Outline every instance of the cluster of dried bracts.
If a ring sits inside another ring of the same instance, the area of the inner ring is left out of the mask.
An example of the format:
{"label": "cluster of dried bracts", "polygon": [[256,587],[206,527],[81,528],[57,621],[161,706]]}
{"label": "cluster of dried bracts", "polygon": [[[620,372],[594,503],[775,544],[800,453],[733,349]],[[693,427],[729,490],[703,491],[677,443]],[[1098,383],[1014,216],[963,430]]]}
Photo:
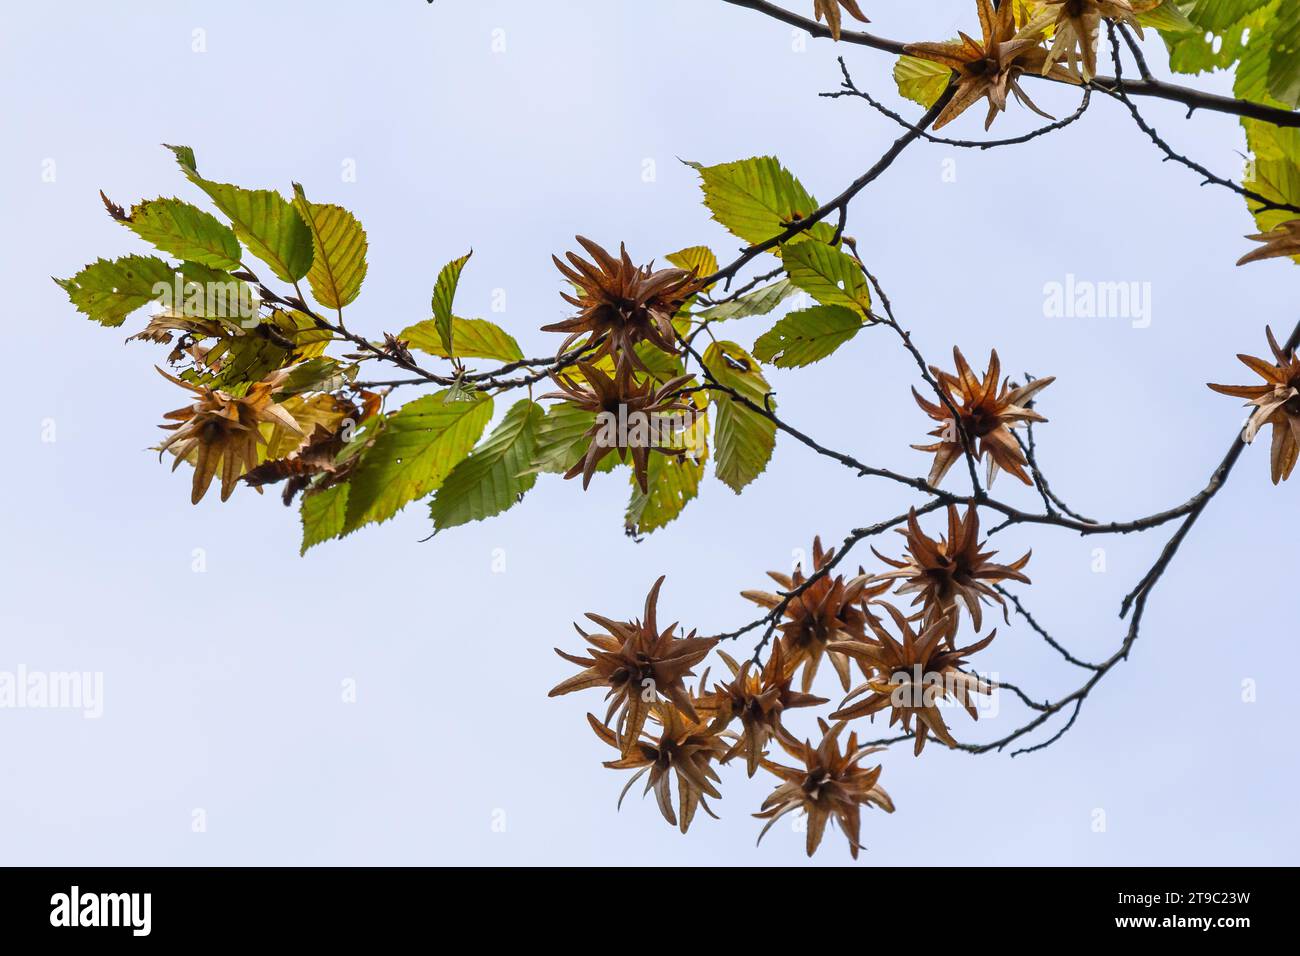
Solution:
{"label": "cluster of dried bracts", "polygon": [[[881,767],[863,767],[862,760],[882,748],[860,744],[856,729],[843,740],[846,723],[879,713],[914,737],[917,756],[931,737],[958,747],[941,710],[956,705],[977,719],[977,696],[993,693],[994,685],[965,669],[965,658],[989,645],[997,631],[967,646],[956,646],[964,616],[978,633],[985,602],[1006,606],[995,585],[1005,581],[1029,582],[1022,572],[1029,554],[1008,565],[996,564],[980,542],[977,512],[949,506],[946,535],[928,537],[913,512],[903,533],[906,551],[898,560],[878,555],[890,568],[878,574],[835,575],[836,553],[814,540],[811,571],[770,572],[781,592],[745,591],[742,595],[771,612],[775,630],[764,663],[739,662],[717,646],[720,641],[678,632],[676,623],[661,628],[656,610],[663,577],[653,585],[640,620],[618,621],[588,613],[597,631],[578,630],[591,647],[583,657],[557,649],[557,654],[583,669],[554,688],[551,697],[592,688],[604,689],[609,704],[603,718],[587,715],[598,736],[620,753],[605,766],[634,772],[622,795],[644,776],[666,821],[686,832],[700,807],[713,816],[707,799],[721,797],[719,766],[742,761],[751,778],[761,769],[781,780],[755,816],[768,821],[759,838],[783,815],[797,810],[805,816],[807,854],[817,850],[829,821],[837,822],[855,858],[861,846],[860,814],[864,805],[894,811],[889,795],[879,786]],[[842,701],[827,721],[818,718],[818,740],[802,739],[789,727],[790,712],[831,703],[812,692],[822,659],[829,660],[842,687]],[[710,681],[708,669],[690,683],[712,651],[726,665],[726,681]],[[916,595],[906,612],[886,597],[891,590],[898,596]],[[776,761],[773,752],[778,747],[797,763],[793,766]],[[853,687],[853,669],[860,671],[861,681]]]}
{"label": "cluster of dried bracts", "polygon": [[[206,194],[225,220],[179,199],[157,198],[125,208],[103,197],[110,216],[161,253],[97,260],[59,284],[82,313],[111,328],[148,304],[160,307],[132,338],[168,346],[166,379],[187,392],[187,405],[165,414],[159,453],[193,466],[191,500],[197,504],[217,481],[223,501],[239,486],[283,485],[284,502],[300,500],[304,549],[390,517],[411,502],[428,498],[436,530],[497,515],[517,503],[541,471],[589,481],[619,463],[630,465],[628,531],[637,535],[668,524],[697,493],[708,457],[719,480],[738,493],[767,467],[782,423],[761,365],[795,369],[822,360],[869,326],[882,324],[872,305],[873,279],[829,213],[846,213],[847,199],[822,206],[774,156],[700,167],[705,206],[747,251],[728,268],[705,246],[682,249],[660,269],[578,236],[583,252],[555,258],[571,314],[541,329],[564,336],[554,358],[528,359],[505,328],[455,314],[456,291],[469,256],[449,262],[436,279],[431,318],[373,340],[349,330],[343,319],[366,277],[367,236],[354,215],[337,206],[310,202],[297,184],[291,196],[207,180],[187,147],[171,147],[187,180]],[[721,794],[721,766],[743,763],[749,776],[770,772],[779,781],[756,815],[770,826],[793,811],[804,816],[810,855],[833,821],[858,855],[863,806],[893,811],[862,731],[877,715],[910,737],[919,756],[928,741],[958,747],[946,708],[978,717],[978,700],[996,687],[973,672],[966,659],[990,645],[983,609],[1004,604],[1003,583],[1026,583],[1027,555],[1002,565],[981,539],[977,509],[948,505],[944,532],[931,537],[914,510],[903,529],[904,549],[871,572],[837,573],[839,555],[815,540],[809,565],[771,574],[775,588],[741,593],[764,610],[768,629],[753,658],[741,662],[709,639],[658,624],[656,581],[639,621],[591,615],[585,655],[559,653],[581,669],[551,693],[604,688],[609,708],[590,724],[617,755],[607,763],[653,790],[664,818],[683,830]],[[1094,80],[1102,28],[1124,32],[1185,16],[1180,5],[1152,0],[976,0],[979,28],[952,41],[912,43],[897,72],[900,94],[938,109],[934,129],[985,101],[988,127],[1014,98],[1040,114],[1021,81],[1035,77],[1082,85]],[[980,373],[954,348],[952,369],[930,366],[915,400],[929,420],[929,480],[904,482],[934,493],[926,513],[954,496],[938,490],[956,465],[967,464],[975,487],[1005,472],[1029,486],[1040,476],[1016,430],[1045,421],[1034,405],[1052,377],[1013,382],[994,351]],[[1287,480],[1300,458],[1300,358],[1268,330],[1271,359],[1239,356],[1263,383],[1211,388],[1250,402],[1245,442],[1270,427],[1272,481]],[[1257,181],[1278,195],[1256,210],[1259,246],[1240,262],[1300,256],[1299,197],[1267,185],[1294,181],[1294,163]],[[714,339],[701,357],[689,343],[720,321],[772,313],[797,290],[818,304],[786,313],[749,350]],[[869,23],[862,0],[813,0],[814,32],[845,38],[848,22]],[[780,270],[717,295],[762,250],[780,259]],[[394,389],[414,384],[439,387],[394,410],[384,407]],[[827,708],[808,737],[793,729],[810,708]],[[528,393],[497,418],[494,399],[524,387]],[[549,377],[557,389],[538,403],[531,386]],[[418,363],[416,352],[447,362],[434,373]],[[500,363],[496,371],[474,371],[470,358]],[[722,663],[714,680],[704,664],[712,653]],[[922,76],[923,93],[904,82],[904,75]],[[339,342],[352,352],[334,358],[326,350]]]}
{"label": "cluster of dried bracts", "polygon": [[955,82],[951,98],[933,124],[939,130],[982,98],[989,104],[984,127],[989,128],[999,113],[1006,111],[1009,94],[1037,114],[1052,119],[1033,102],[1019,81],[1026,75],[1044,76],[1061,82],[1081,84],[1090,81],[1096,73],[1098,35],[1102,19],[1128,24],[1142,32],[1135,15],[1158,6],[1161,0],[1049,0],[1033,5],[1009,1],[995,7],[991,0],[977,0],[981,34],[978,40],[962,32],[958,41],[913,43],[906,47],[907,54],[951,68]]}
{"label": "cluster of dried bracts", "polygon": [[[659,381],[636,349],[641,344],[675,358],[680,351],[675,323],[684,304],[704,287],[696,273],[678,268],[658,269],[634,264],[623,246],[617,259],[599,245],[579,235],[578,240],[594,261],[568,252],[567,262],[553,256],[557,268],[573,286],[577,295],[563,294],[563,298],[579,310],[575,317],[542,327],[542,331],[567,332],[561,354],[578,344],[584,348],[584,359],[575,363],[581,378],[561,372],[552,376],[562,391],[543,397],[564,400],[599,416],[586,435],[589,440],[585,453],[563,474],[566,479],[582,475],[584,490],[601,460],[614,451],[621,462],[631,456],[635,478],[643,493],[648,491],[647,480],[650,451],[680,458],[686,451],[672,440],[665,441],[655,424],[677,413],[689,419],[695,407],[680,397],[680,390],[694,377],[686,374]],[[603,358],[614,365],[612,371],[602,370],[597,363]],[[630,427],[608,428],[610,422],[630,423]]]}

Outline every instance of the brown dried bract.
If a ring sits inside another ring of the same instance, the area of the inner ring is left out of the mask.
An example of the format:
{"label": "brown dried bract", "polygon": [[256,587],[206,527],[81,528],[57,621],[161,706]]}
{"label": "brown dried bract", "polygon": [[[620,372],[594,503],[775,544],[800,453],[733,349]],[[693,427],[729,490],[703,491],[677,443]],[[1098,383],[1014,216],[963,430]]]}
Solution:
{"label": "brown dried bract", "polygon": [[[1001,366],[996,350],[992,350],[988,369],[982,379],[974,373],[959,349],[954,348],[956,375],[930,365],[930,370],[947,402],[932,403],[913,388],[916,403],[940,425],[928,434],[941,440],[936,443],[911,447],[936,455],[927,482],[937,486],[954,464],[964,455],[963,432],[974,445],[972,450],[978,459],[988,456],[987,481],[991,487],[1000,470],[1005,470],[1026,484],[1033,484],[1025,469],[1028,461],[1011,430],[1030,422],[1047,422],[1045,418],[1028,406],[1035,394],[1055,381],[1055,377],[1047,377],[1013,388],[1009,379],[999,385]],[[958,414],[955,422],[952,409]]]}
{"label": "brown dried bract", "polygon": [[[678,826],[683,834],[687,832],[697,809],[701,807],[711,816],[717,817],[708,806],[705,796],[721,799],[715,784],[721,779],[710,763],[721,758],[728,746],[710,726],[688,717],[671,704],[657,703],[652,709],[654,719],[661,724],[662,730],[657,737],[636,739],[630,749],[622,749],[620,759],[605,762],[604,766],[613,769],[637,769],[620,794],[618,807],[634,783],[648,772],[644,794],[654,790],[660,812],[670,825]],[[589,712],[588,721],[598,736],[615,748],[621,749],[615,733]],[[679,809],[674,812],[670,787],[670,771],[677,777]]]}
{"label": "brown dried bract", "polygon": [[1300,219],[1294,219],[1280,224],[1268,232],[1248,236],[1247,238],[1265,244],[1260,248],[1256,249],[1244,256],[1238,261],[1237,266],[1271,258],[1300,256]]}
{"label": "brown dried bract", "polygon": [[914,43],[905,47],[905,53],[950,67],[956,75],[957,85],[952,98],[932,126],[936,131],[950,122],[981,98],[987,98],[989,105],[985,128],[989,128],[998,113],[1006,110],[1008,93],[1013,94],[1020,103],[1047,119],[1054,118],[1037,107],[1020,86],[1017,78],[1026,73],[1042,74],[1068,82],[1080,82],[1078,77],[1059,65],[1048,66],[1048,49],[1043,44],[1045,21],[1040,17],[1029,23],[1020,3],[1006,2],[995,10],[990,0],[977,0],[983,40],[977,41],[963,32],[960,41]]}
{"label": "brown dried bract", "polygon": [[921,529],[914,508],[909,515],[906,529],[897,529],[905,536],[907,553],[902,560],[889,559],[873,549],[879,559],[897,569],[877,576],[875,580],[889,582],[900,580],[904,582],[897,590],[898,595],[916,593],[912,606],[921,605],[925,626],[942,625],[941,635],[950,640],[955,638],[963,604],[969,612],[976,632],[982,628],[982,602],[987,599],[998,603],[1006,611],[1006,601],[991,585],[1009,579],[1029,585],[1030,579],[1022,573],[1033,552],[1028,552],[1009,566],[990,562],[997,552],[980,550],[978,511],[973,504],[962,519],[955,505],[947,507],[948,535],[930,539]]}
{"label": "brown dried bract", "polygon": [[[803,667],[801,688],[806,693],[810,690],[828,644],[838,638],[859,637],[863,635],[867,617],[863,604],[890,587],[889,583],[868,586],[868,578],[862,574],[846,582],[843,576],[824,574],[787,604],[783,612],[784,622],[778,626],[783,655],[791,674]],[[771,611],[781,605],[785,595],[794,591],[827,566],[834,559],[835,549],[823,550],[819,536],[813,543],[813,572],[805,576],[802,567],[797,567],[792,575],[771,571],[767,574],[783,589],[783,594],[754,590],[742,591],[742,596]],[[849,688],[849,660],[842,655],[831,653],[829,657],[845,690]]]}
{"label": "brown dried bract", "polygon": [[[616,451],[620,461],[625,461],[630,451],[636,480],[643,493],[648,491],[647,480],[650,450],[679,458],[684,452],[682,448],[653,442],[661,430],[660,425],[674,414],[694,416],[695,406],[677,399],[678,392],[693,376],[683,374],[658,387],[648,374],[639,381],[631,363],[620,363],[612,378],[595,365],[579,361],[576,365],[582,376],[581,382],[562,372],[552,377],[562,391],[541,396],[545,399],[563,399],[597,415],[598,419],[586,433],[590,441],[584,454],[563,476],[567,479],[582,475],[584,491],[601,461],[610,453]],[[610,417],[602,421],[600,416],[611,416],[616,427],[610,435]]]}
{"label": "brown dried bract", "polygon": [[654,271],[653,266],[639,267],[633,263],[624,246],[618,259],[597,244],[579,235],[576,239],[596,261],[588,262],[573,252],[567,253],[568,264],[553,255],[554,262],[564,276],[578,288],[577,296],[562,293],[562,297],[581,311],[575,317],[543,327],[542,331],[569,333],[560,351],[565,351],[581,336],[588,335],[587,343],[598,347],[587,359],[593,362],[605,354],[612,355],[619,364],[625,361],[645,369],[633,350],[639,342],[646,341],[665,352],[677,354],[676,334],[671,322],[685,302],[703,286],[694,273],[673,267]]}
{"label": "brown dried bract", "polygon": [[349,443],[348,432],[342,427],[346,421],[355,425],[366,422],[379,412],[383,398],[376,393],[360,389],[356,396],[361,405],[340,396],[329,396],[336,409],[337,423],[328,427],[319,423],[315,425],[308,440],[287,456],[265,461],[245,474],[243,480],[252,487],[259,488],[285,481],[282,497],[285,506],[290,505],[298,493],[311,487],[312,492],[318,492],[350,479],[361,460],[360,454],[342,455]]}
{"label": "brown dried bract", "polygon": [[814,12],[817,22],[825,20],[834,40],[838,41],[841,36],[842,29],[841,25],[842,21],[841,7],[852,17],[862,23],[870,23],[869,19],[864,15],[858,5],[857,0],[814,0]]}
{"label": "brown dried bract", "polygon": [[712,717],[714,729],[723,730],[735,719],[739,719],[743,729],[734,744],[720,761],[724,763],[744,753],[748,775],[752,778],[758,768],[768,743],[775,737],[785,732],[781,721],[784,713],[791,709],[828,703],[828,699],[792,690],[792,672],[786,665],[781,645],[776,643],[767,663],[760,672],[749,659],[742,666],[723,651],[718,652],[731,672],[732,680],[726,684],[715,684],[713,691],[696,700],[696,709]]}
{"label": "brown dried bract", "polygon": [[849,720],[890,709],[890,727],[897,723],[915,736],[914,755],[920,754],[930,733],[951,747],[957,746],[944,721],[938,705],[940,699],[954,698],[975,720],[979,716],[970,696],[991,693],[993,687],[975,675],[962,671],[963,658],[986,647],[996,635],[996,629],[977,644],[950,650],[945,643],[946,625],[939,620],[928,623],[918,635],[905,615],[892,605],[883,604],[901,635],[901,641],[897,640],[877,621],[869,622],[876,639],[837,644],[839,651],[855,658],[871,673],[868,681],[855,689],[846,697],[832,719]]}
{"label": "brown dried bract", "polygon": [[1254,356],[1238,354],[1240,360],[1265,380],[1266,384],[1250,386],[1234,386],[1209,384],[1210,388],[1223,394],[1249,399],[1248,405],[1255,408],[1241,437],[1248,443],[1253,442],[1259,431],[1265,425],[1272,425],[1271,475],[1274,485],[1289,478],[1300,455],[1300,362],[1294,348],[1286,351],[1278,343],[1268,327],[1265,332],[1276,364]]}
{"label": "brown dried bract", "polygon": [[1105,19],[1131,26],[1141,38],[1143,31],[1136,14],[1148,12],[1161,4],[1161,0],[1042,0],[1044,12],[1050,15],[1054,29],[1053,42],[1045,68],[1050,68],[1063,56],[1071,69],[1080,72],[1086,82],[1096,76],[1098,39],[1101,21]]}
{"label": "brown dried bract", "polygon": [[802,763],[801,767],[791,767],[764,760],[764,767],[784,781],[766,798],[756,818],[768,820],[758,838],[759,842],[779,818],[792,811],[802,810],[807,818],[806,852],[811,857],[821,843],[828,821],[834,818],[848,840],[850,853],[856,859],[860,847],[860,807],[871,804],[892,813],[894,808],[891,798],[878,784],[881,767],[863,768],[858,765],[863,758],[884,748],[859,746],[856,733],[850,734],[845,749],[841,751],[838,739],[846,724],[841,721],[832,727],[819,718],[818,723],[824,737],[815,749],[808,740],[802,743],[783,737],[777,739],[789,755]]}
{"label": "brown dried bract", "polygon": [[585,658],[556,649],[559,656],[584,668],[582,672],[558,684],[547,695],[553,697],[592,687],[605,687],[610,704],[605,720],[606,726],[617,717],[616,731],[624,756],[632,753],[653,704],[661,698],[671,702],[693,721],[699,718],[684,680],[717,643],[716,639],[697,638],[694,631],[685,637],[674,637],[675,623],[660,632],[657,625],[656,605],[664,577],[660,576],[646,598],[643,621],[620,622],[592,613],[584,615],[606,631],[602,634],[588,634],[575,624],[579,634],[593,646]]}
{"label": "brown dried bract", "polygon": [[263,424],[279,425],[296,434],[303,432],[292,416],[271,399],[286,375],[282,370],[252,385],[243,397],[235,397],[224,391],[193,385],[158,369],[165,378],[200,397],[194,404],[166,413],[163,417],[174,423],[158,427],[175,432],[158,447],[159,456],[170,450],[176,456],[172,471],[184,460],[191,461],[195,468],[192,486],[192,503],[197,504],[205,495],[214,477],[219,473],[221,477],[221,500],[228,500],[241,476],[258,465],[258,448],[266,442],[259,426]]}

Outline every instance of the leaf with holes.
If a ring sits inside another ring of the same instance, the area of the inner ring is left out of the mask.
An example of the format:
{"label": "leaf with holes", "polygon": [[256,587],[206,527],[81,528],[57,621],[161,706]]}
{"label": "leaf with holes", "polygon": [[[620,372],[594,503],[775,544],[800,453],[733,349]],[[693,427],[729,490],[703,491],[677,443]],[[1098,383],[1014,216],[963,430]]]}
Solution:
{"label": "leaf with holes", "polygon": [[174,271],[164,260],[151,256],[130,255],[114,260],[99,259],[68,279],[53,279],[67,294],[77,309],[95,321],[107,326],[120,326],[128,315],[165,294],[158,284],[170,291],[174,283]]}
{"label": "leaf with holes", "polygon": [[830,306],[843,306],[856,312],[864,319],[870,318],[871,300],[870,290],[862,269],[854,258],[834,247],[812,242],[792,245],[784,251],[784,260],[790,280],[799,288],[807,292],[820,304]]}

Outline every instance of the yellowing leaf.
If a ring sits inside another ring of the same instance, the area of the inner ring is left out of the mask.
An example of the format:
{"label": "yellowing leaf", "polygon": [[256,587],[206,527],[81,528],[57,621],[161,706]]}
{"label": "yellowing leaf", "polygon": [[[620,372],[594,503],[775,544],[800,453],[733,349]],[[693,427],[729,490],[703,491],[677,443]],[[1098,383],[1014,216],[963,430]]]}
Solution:
{"label": "yellowing leaf", "polygon": [[408,342],[411,347],[436,356],[447,358],[452,354],[462,358],[483,358],[509,362],[518,361],[524,357],[515,339],[493,322],[482,319],[465,319],[454,316],[451,323],[453,352],[451,353],[444,347],[436,319],[422,321],[403,330],[397,338]]}
{"label": "yellowing leaf", "polygon": [[195,168],[193,151],[186,147],[169,147],[175,153],[185,175],[206,193],[218,208],[231,222],[235,233],[253,255],[268,265],[277,278],[290,283],[296,282],[306,275],[313,262],[312,234],[296,209],[278,193],[270,190],[251,190],[236,186],[207,180],[200,176]]}
{"label": "yellowing leaf", "polygon": [[294,206],[310,230],[314,250],[312,264],[307,276],[313,295],[320,304],[330,309],[340,309],[356,299],[367,270],[366,256],[367,240],[364,230],[357,219],[348,211],[336,205],[311,203],[306,197],[301,185],[294,182]]}
{"label": "yellowing leaf", "polygon": [[938,100],[948,86],[952,76],[952,70],[942,64],[912,56],[900,56],[895,64],[893,73],[900,95],[928,109]]}
{"label": "yellowing leaf", "polygon": [[681,250],[666,257],[670,263],[689,272],[693,271],[698,278],[705,278],[714,274],[719,270],[719,264],[715,254],[707,246],[696,246]]}
{"label": "yellowing leaf", "polygon": [[680,515],[689,501],[696,497],[705,469],[705,463],[688,457],[676,458],[656,453],[650,456],[647,473],[648,494],[641,491],[634,474],[631,479],[632,496],[625,514],[625,530],[630,535],[649,534],[667,525]]}
{"label": "yellowing leaf", "polygon": [[298,311],[276,310],[257,326],[247,329],[239,328],[237,333],[215,341],[204,357],[204,362],[213,368],[211,374],[202,379],[204,384],[241,394],[244,387],[263,378],[271,371],[322,355],[333,334],[317,327],[313,319]]}
{"label": "yellowing leaf", "polygon": [[1227,30],[1246,16],[1270,4],[1273,0],[1196,0],[1186,15],[1190,23],[1204,31],[1219,32]]}
{"label": "yellowing leaf", "polygon": [[[714,449],[716,476],[738,494],[765,469],[775,447],[776,424],[771,419],[736,400],[728,393],[714,392],[714,405],[716,412]],[[759,409],[775,409],[775,400],[769,397],[769,387],[753,357],[735,343],[722,341],[711,344],[703,356],[705,367],[720,385],[732,389]]]}

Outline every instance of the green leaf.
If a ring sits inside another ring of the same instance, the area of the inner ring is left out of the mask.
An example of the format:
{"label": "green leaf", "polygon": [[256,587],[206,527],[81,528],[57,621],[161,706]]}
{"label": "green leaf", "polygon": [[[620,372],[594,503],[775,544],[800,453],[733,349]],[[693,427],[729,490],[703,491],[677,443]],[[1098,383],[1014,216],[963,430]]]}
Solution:
{"label": "green leaf", "polygon": [[946,89],[952,77],[952,70],[942,64],[912,56],[900,56],[895,64],[893,73],[900,95],[928,109],[936,102]]}
{"label": "green leaf", "polygon": [[139,236],[159,249],[178,258],[221,270],[230,270],[239,268],[242,251],[234,232],[210,213],[177,198],[160,198],[135,204],[127,218],[119,220]]}
{"label": "green leaf", "polygon": [[[719,479],[738,494],[765,469],[775,447],[776,424],[771,419],[735,400],[728,393],[714,392],[716,412],[715,431],[715,471]],[[703,356],[705,366],[720,385],[734,390],[758,408],[775,408],[775,400],[769,397],[770,390],[755,361],[744,349],[732,342],[712,343]]]}
{"label": "green leaf", "polygon": [[1273,34],[1268,75],[1268,90],[1272,97],[1292,108],[1300,104],[1300,4],[1292,0],[1279,9]]}
{"label": "green leaf", "polygon": [[1150,11],[1138,15],[1137,19],[1142,26],[1153,28],[1163,33],[1181,33],[1197,29],[1174,0],[1163,0],[1161,5]]}
{"label": "green leaf", "polygon": [[331,309],[340,309],[356,299],[367,271],[366,254],[368,245],[365,231],[352,213],[336,205],[311,203],[306,197],[301,185],[294,182],[294,205],[311,233],[313,246],[312,264],[307,276],[313,295],[320,304]]}
{"label": "green leaf", "polygon": [[[1268,87],[1269,73],[1272,49],[1267,44],[1262,42],[1247,45],[1237,64],[1233,92],[1238,99],[1250,100],[1272,106],[1285,106],[1269,96]],[[1249,141],[1252,126],[1261,125],[1261,121],[1245,118],[1242,121],[1247,130]]]}
{"label": "green leaf", "polygon": [[1273,0],[1198,0],[1186,15],[1190,22],[1203,30],[1218,33],[1225,31],[1256,10],[1269,4]]}
{"label": "green leaf", "polygon": [[[537,425],[532,463],[527,470],[540,473],[563,474],[585,454],[591,440],[586,433],[595,425],[595,413],[584,410],[568,402],[560,402],[550,406],[545,415]],[[615,453],[604,457],[596,468],[596,473],[610,473],[621,463]]]}
{"label": "green leaf", "polygon": [[107,326],[120,326],[129,314],[173,290],[175,272],[168,263],[154,256],[129,255],[115,260],[99,259],[68,279],[53,279],[65,291],[77,309],[95,321]]}
{"label": "green leaf", "polygon": [[1203,0],[1188,11],[1194,30],[1162,34],[1170,53],[1170,66],[1173,71],[1183,73],[1197,73],[1230,68],[1251,48],[1261,47],[1266,61],[1271,56],[1272,32],[1270,21],[1274,18],[1277,0]]}
{"label": "green leaf", "polygon": [[625,529],[628,534],[636,536],[652,533],[673,521],[681,514],[687,504],[698,495],[699,487],[706,465],[685,456],[678,458],[656,453],[650,455],[647,472],[647,493],[642,492],[633,474],[631,479],[632,494],[625,516]]}
{"label": "green leaf", "polygon": [[481,395],[473,401],[446,402],[448,392],[443,391],[410,402],[393,415],[360,460],[351,483],[345,527],[349,532],[365,524],[389,519],[408,503],[438,489],[453,470],[469,453],[482,434],[492,415],[492,399]]}
{"label": "green leaf", "polygon": [[589,439],[585,433],[595,424],[595,413],[581,408],[569,402],[560,402],[550,406],[536,430],[534,454],[530,469],[545,473],[562,474],[575,463],[585,450]]}
{"label": "green leaf", "polygon": [[695,313],[695,318],[715,322],[769,314],[798,289],[788,279],[784,278],[770,285],[759,288],[730,302],[726,302]]}
{"label": "green leaf", "polygon": [[187,146],[177,146],[164,144],[166,148],[172,151],[182,169],[188,173],[197,171],[195,154],[192,148]]}
{"label": "green leaf", "polygon": [[307,392],[328,392],[337,390],[356,378],[358,365],[343,366],[335,359],[325,356],[317,356],[293,366],[275,394],[276,401],[280,401],[282,397],[301,394]]}
{"label": "green leaf", "polygon": [[840,346],[855,336],[863,326],[862,316],[852,310],[841,306],[823,305],[792,313],[779,320],[774,327],[758,339],[754,347],[754,355],[761,360],[783,368],[807,366],[830,355]]}
{"label": "green leaf", "polygon": [[409,343],[411,347],[439,357],[448,358],[453,354],[462,358],[483,358],[509,362],[517,361],[525,357],[515,339],[493,322],[482,319],[467,319],[453,317],[451,325],[454,353],[444,347],[440,330],[436,319],[426,320],[408,327],[398,334],[398,338]]}
{"label": "green leaf", "polygon": [[[681,356],[666,353],[649,342],[642,342],[633,347],[637,357],[649,372],[651,377],[659,384],[663,384],[685,372]],[[612,375],[614,370],[610,368],[607,373]]]}
{"label": "green leaf", "polygon": [[454,356],[453,323],[453,305],[461,274],[466,264],[473,255],[472,249],[468,254],[445,265],[437,278],[432,298],[433,320],[446,356]]}
{"label": "green leaf", "polygon": [[294,207],[278,193],[270,190],[251,190],[233,185],[206,180],[197,173],[192,150],[187,147],[169,147],[176,155],[184,173],[210,197],[219,210],[231,221],[235,233],[253,255],[267,264],[278,278],[289,283],[297,282],[307,274],[313,262],[312,234]]}
{"label": "green leaf", "polygon": [[[1242,185],[1274,202],[1300,206],[1300,143],[1294,131],[1281,129],[1268,124],[1247,124],[1251,134],[1251,144],[1255,151],[1255,157],[1249,167],[1250,173]],[[1255,219],[1260,232],[1268,232],[1283,222],[1295,218],[1294,214],[1284,210],[1273,209],[1255,213]]]}
{"label": "green leaf", "polygon": [[542,406],[525,398],[514,405],[491,435],[468,457],[457,465],[438,490],[431,504],[431,514],[437,531],[496,515],[512,507],[536,482],[537,474],[530,470],[536,451],[536,432],[545,415]]}
{"label": "green leaf", "polygon": [[[706,205],[712,213],[714,219],[738,237],[752,245],[761,244],[781,234],[794,221],[812,215],[820,206],[796,178],[774,157],[766,156],[709,167],[693,162],[689,163],[701,176]],[[829,244],[834,238],[833,227],[820,221],[795,240],[811,236]]]}
{"label": "green leaf", "polygon": [[862,318],[869,319],[872,304],[870,290],[862,269],[854,258],[834,247],[812,242],[805,242],[791,246],[784,251],[783,257],[790,280],[799,288],[807,292],[818,302],[824,305],[843,306],[860,314]]}
{"label": "green leaf", "polygon": [[300,505],[300,510],[303,532],[300,554],[304,554],[312,547],[327,540],[338,537],[344,533],[349,485],[342,483],[320,491],[305,493]]}
{"label": "green leaf", "polygon": [[313,320],[301,312],[277,309],[259,325],[251,329],[239,329],[238,333],[215,340],[205,357],[205,363],[220,366],[207,376],[192,375],[193,369],[181,376],[186,379],[242,395],[250,384],[260,380],[273,370],[320,356],[331,339],[331,332],[317,328]]}

